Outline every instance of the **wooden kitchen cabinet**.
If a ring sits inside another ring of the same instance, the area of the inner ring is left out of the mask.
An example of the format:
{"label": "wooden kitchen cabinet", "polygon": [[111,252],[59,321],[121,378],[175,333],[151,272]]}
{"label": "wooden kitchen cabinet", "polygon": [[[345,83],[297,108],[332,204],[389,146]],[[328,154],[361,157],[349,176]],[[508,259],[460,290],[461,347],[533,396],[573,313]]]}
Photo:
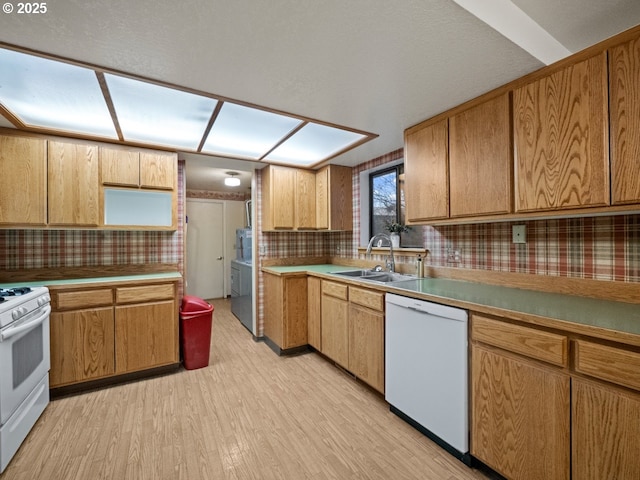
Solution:
{"label": "wooden kitchen cabinet", "polygon": [[114,340],[114,314],[112,289],[100,289],[78,290],[54,293],[52,297],[53,312],[50,317],[51,360],[50,379],[50,387],[54,388],[113,375],[115,371]]}
{"label": "wooden kitchen cabinet", "polygon": [[315,173],[316,187],[316,228],[320,230],[330,230],[349,231],[353,229],[353,213],[352,204],[353,200],[352,179],[352,171],[350,167],[335,165],[327,165]]}
{"label": "wooden kitchen cabinet", "polygon": [[573,478],[592,480],[608,478],[623,479],[631,479],[640,478],[640,460],[637,454],[637,444],[640,437],[640,353],[637,348],[632,350],[622,345],[605,344],[581,338],[574,341],[573,356],[576,375],[572,379],[572,452]]}
{"label": "wooden kitchen cabinet", "polygon": [[352,230],[352,185],[351,168],[330,165],[316,172],[309,170],[270,165],[262,170],[263,209],[263,231],[292,230]]}
{"label": "wooden kitchen cabinet", "polygon": [[280,276],[264,272],[263,276],[264,288],[264,335],[275,344],[277,352],[281,354],[293,349],[306,346],[308,342],[307,337],[307,309],[308,305],[307,282],[306,274],[301,276]]}
{"label": "wooden kitchen cabinet", "polygon": [[405,181],[406,215],[408,222],[421,222],[437,219],[445,219],[449,217],[449,188],[448,143],[448,120],[446,119],[425,126],[421,124],[405,131],[405,157],[404,161]]}
{"label": "wooden kitchen cabinet", "polygon": [[97,227],[99,222],[99,188],[98,149],[97,145],[85,143],[76,143],[48,140],[48,224],[54,226],[70,226]]}
{"label": "wooden kitchen cabinet", "polygon": [[321,306],[322,300],[321,281],[318,277],[309,276],[307,279],[308,303],[308,344],[318,350],[322,352],[321,333]]}
{"label": "wooden kitchen cabinet", "polygon": [[383,394],[385,385],[384,378],[384,293],[350,286],[349,291],[349,356],[348,369],[365,382]]}
{"label": "wooden kitchen cabinet", "polygon": [[115,326],[116,336],[115,350],[116,356],[116,373],[126,373],[174,363],[178,362],[178,335],[177,308],[175,299],[176,295],[174,284],[160,284],[116,288]]}
{"label": "wooden kitchen cabinet", "polygon": [[263,211],[262,222],[262,227],[264,231],[279,230],[293,230],[295,226],[295,220],[296,170],[292,168],[269,165],[262,170],[262,196],[263,200],[262,207]]}
{"label": "wooden kitchen cabinet", "polygon": [[638,134],[640,130],[640,37],[609,49],[610,128],[612,205],[619,205],[640,203],[640,174],[638,170],[638,160],[640,156],[640,138]]}
{"label": "wooden kitchen cabinet", "polygon": [[175,189],[177,173],[177,159],[176,154],[167,152],[136,150],[120,148],[107,147],[101,146],[100,151],[100,161],[101,183],[105,185],[112,185],[136,188],[146,188],[170,190]]}
{"label": "wooden kitchen cabinet", "polygon": [[0,225],[46,226],[47,196],[47,143],[45,139],[10,135],[0,135],[0,200]]}
{"label": "wooden kitchen cabinet", "polygon": [[322,343],[322,353],[333,360],[340,365],[347,369],[349,365],[349,332],[348,317],[349,313],[348,294],[348,286],[340,283],[323,280],[322,283],[321,327]]}
{"label": "wooden kitchen cabinet", "polygon": [[640,394],[631,392],[575,377],[572,381],[572,466],[573,478],[583,480],[620,479],[640,479],[640,462],[637,449],[640,432]]}
{"label": "wooden kitchen cabinet", "polygon": [[[449,151],[450,217],[470,217],[491,214],[506,214],[512,212],[513,155],[511,137],[511,107],[508,92],[449,117]],[[428,170],[422,176],[429,175]]]}
{"label": "wooden kitchen cabinet", "polygon": [[473,314],[471,336],[473,341],[471,347],[471,454],[507,478],[527,480],[544,479],[570,479],[570,376],[567,372],[548,363],[567,365],[567,339],[563,336]]}
{"label": "wooden kitchen cabinet", "polygon": [[100,287],[80,288],[75,284],[49,286],[52,299],[51,328],[51,361],[50,382],[51,388],[68,387],[96,380],[105,381],[125,373],[140,372],[166,366],[177,366],[179,361],[177,291],[176,282],[159,283],[131,282],[121,287],[105,282]]}
{"label": "wooden kitchen cabinet", "polygon": [[527,212],[601,206],[610,205],[608,140],[607,89],[607,72],[606,53],[601,53],[518,88],[513,93],[515,161],[515,212]]}
{"label": "wooden kitchen cabinet", "polygon": [[296,174],[295,191],[295,229],[316,229],[316,181],[315,172],[308,170],[297,169],[295,173]]}
{"label": "wooden kitchen cabinet", "polygon": [[322,280],[321,320],[322,353],[380,392],[384,394],[384,293],[377,291],[348,285],[337,282]]}

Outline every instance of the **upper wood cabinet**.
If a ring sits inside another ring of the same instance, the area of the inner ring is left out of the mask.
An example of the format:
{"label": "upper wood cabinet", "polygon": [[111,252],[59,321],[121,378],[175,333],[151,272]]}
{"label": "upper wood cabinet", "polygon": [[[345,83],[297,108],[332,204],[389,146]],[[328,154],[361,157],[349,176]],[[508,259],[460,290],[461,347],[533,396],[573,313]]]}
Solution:
{"label": "upper wood cabinet", "polygon": [[17,136],[0,135],[0,225],[17,225],[42,226],[46,225],[47,179],[47,173],[46,140],[39,138],[33,138]]}
{"label": "upper wood cabinet", "polygon": [[634,203],[640,203],[640,172],[638,166],[640,162],[640,98],[640,37],[609,49],[610,123],[612,204],[616,205]]}
{"label": "upper wood cabinet", "polygon": [[99,216],[99,190],[98,149],[97,145],[56,141],[48,140],[48,225],[63,226],[81,226],[94,227],[98,226]]}
{"label": "upper wood cabinet", "polygon": [[316,185],[316,228],[320,230],[334,230],[349,231],[353,229],[353,223],[352,204],[353,200],[352,179],[352,170],[350,167],[335,165],[327,165],[315,173]]}
{"label": "upper wood cabinet", "polygon": [[438,122],[424,126],[419,125],[405,132],[405,183],[406,215],[408,222],[418,222],[435,219],[446,219],[449,215],[448,121],[445,119]]}
{"label": "upper wood cabinet", "polygon": [[602,53],[564,68],[515,90],[513,95],[514,111],[514,128],[516,183],[516,212],[527,212],[597,206],[605,206],[610,203],[609,188],[608,132],[607,109],[607,73],[606,54]]}
{"label": "upper wood cabinet", "polygon": [[262,231],[287,230],[352,230],[352,183],[351,168],[332,165],[323,168],[317,172],[309,170],[271,165],[262,170]]}
{"label": "upper wood cabinet", "polygon": [[316,180],[315,173],[310,170],[297,169],[295,172],[296,176],[295,189],[296,189],[295,202],[295,229],[316,229]]}
{"label": "upper wood cabinet", "polygon": [[[450,189],[450,217],[466,217],[490,214],[504,214],[512,212],[512,187],[513,177],[512,172],[513,158],[511,136],[511,109],[508,92],[496,98],[489,100],[450,117],[449,122],[449,167]],[[424,171],[423,176],[430,174]]]}
{"label": "upper wood cabinet", "polygon": [[177,162],[175,153],[151,151],[143,151],[104,147],[100,147],[100,161],[101,181],[102,185],[111,185],[172,190],[175,188]]}
{"label": "upper wood cabinet", "polygon": [[263,212],[262,225],[263,230],[293,230],[295,225],[295,219],[296,169],[277,166],[268,166],[262,170],[262,196],[263,200],[262,205]]}

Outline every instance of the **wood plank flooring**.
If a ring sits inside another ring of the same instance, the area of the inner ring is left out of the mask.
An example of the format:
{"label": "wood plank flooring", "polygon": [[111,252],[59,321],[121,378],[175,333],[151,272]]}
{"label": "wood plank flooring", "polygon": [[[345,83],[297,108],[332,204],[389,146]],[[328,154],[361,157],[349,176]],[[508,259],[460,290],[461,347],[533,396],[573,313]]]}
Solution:
{"label": "wood plank flooring", "polygon": [[482,473],[468,468],[390,412],[382,398],[315,353],[279,358],[262,342],[254,342],[250,334],[230,312],[228,300],[215,300],[210,365],[206,368],[172,374],[58,399],[52,401],[1,478],[5,480],[180,479],[196,480],[293,479],[415,479],[440,480],[487,479]]}

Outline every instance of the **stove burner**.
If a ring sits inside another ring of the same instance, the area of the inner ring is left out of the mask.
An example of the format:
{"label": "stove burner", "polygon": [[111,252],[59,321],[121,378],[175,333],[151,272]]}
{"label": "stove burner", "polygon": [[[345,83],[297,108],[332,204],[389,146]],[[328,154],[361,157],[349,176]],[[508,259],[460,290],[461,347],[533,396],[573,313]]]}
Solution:
{"label": "stove burner", "polygon": [[30,292],[32,288],[28,287],[16,287],[14,288],[4,289],[0,289],[0,300],[1,298],[3,302],[4,301],[3,297],[7,297],[23,295]]}

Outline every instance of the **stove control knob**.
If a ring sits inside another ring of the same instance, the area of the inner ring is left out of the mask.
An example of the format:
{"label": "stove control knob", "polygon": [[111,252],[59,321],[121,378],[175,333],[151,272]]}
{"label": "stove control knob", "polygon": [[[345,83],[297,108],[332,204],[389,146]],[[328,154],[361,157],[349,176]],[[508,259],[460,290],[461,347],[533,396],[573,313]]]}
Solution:
{"label": "stove control knob", "polygon": [[15,321],[16,320],[23,316],[27,313],[27,309],[24,307],[20,307],[12,311],[12,317]]}
{"label": "stove control knob", "polygon": [[39,297],[37,300],[38,306],[42,306],[45,305],[50,302],[51,299],[50,299],[49,295],[44,295],[46,296]]}
{"label": "stove control knob", "polygon": [[17,309],[12,311],[12,316],[13,320],[16,320],[21,316],[19,310]]}

